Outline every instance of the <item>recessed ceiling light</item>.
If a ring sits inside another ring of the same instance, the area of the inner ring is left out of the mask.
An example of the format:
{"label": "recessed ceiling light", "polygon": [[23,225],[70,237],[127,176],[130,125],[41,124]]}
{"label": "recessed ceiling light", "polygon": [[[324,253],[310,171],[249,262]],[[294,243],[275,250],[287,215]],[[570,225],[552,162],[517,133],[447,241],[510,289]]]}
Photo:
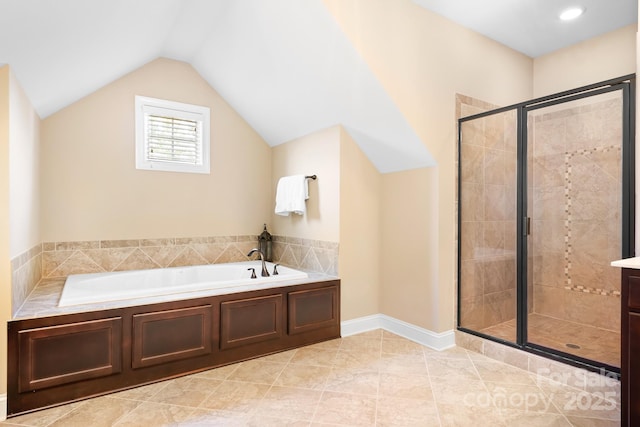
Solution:
{"label": "recessed ceiling light", "polygon": [[583,7],[573,7],[565,10],[559,15],[560,19],[564,21],[568,21],[576,19],[584,13],[586,9]]}

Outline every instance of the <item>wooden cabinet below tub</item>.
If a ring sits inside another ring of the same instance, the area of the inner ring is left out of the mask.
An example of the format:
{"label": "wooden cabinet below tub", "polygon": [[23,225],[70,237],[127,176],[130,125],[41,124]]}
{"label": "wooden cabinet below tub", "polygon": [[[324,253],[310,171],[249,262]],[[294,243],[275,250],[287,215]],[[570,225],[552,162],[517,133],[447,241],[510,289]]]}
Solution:
{"label": "wooden cabinet below tub", "polygon": [[10,321],[8,325],[8,415],[12,416],[32,410],[163,380],[310,344],[340,337],[339,297],[340,280],[326,280],[315,282],[253,291],[151,304]]}

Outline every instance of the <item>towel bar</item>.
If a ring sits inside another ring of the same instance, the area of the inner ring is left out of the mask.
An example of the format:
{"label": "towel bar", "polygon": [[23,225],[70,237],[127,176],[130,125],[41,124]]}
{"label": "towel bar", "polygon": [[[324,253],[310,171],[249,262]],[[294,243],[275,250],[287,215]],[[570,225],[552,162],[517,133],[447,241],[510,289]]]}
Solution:
{"label": "towel bar", "polygon": [[317,179],[317,177],[315,174],[310,176],[305,176],[306,179],[310,179],[315,180]]}

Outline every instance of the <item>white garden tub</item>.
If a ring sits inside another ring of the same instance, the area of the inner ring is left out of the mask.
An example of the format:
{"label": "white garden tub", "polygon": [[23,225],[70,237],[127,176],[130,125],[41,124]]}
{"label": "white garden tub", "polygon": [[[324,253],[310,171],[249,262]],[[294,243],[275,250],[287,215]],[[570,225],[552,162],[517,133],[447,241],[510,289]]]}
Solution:
{"label": "white garden tub", "polygon": [[[216,293],[249,291],[263,288],[264,284],[271,283],[275,285],[279,282],[296,279],[303,279],[309,277],[305,272],[282,266],[277,267],[279,274],[261,278],[261,261],[249,261],[245,262],[142,270],[101,273],[69,275],[66,281],[58,305],[59,307],[156,296],[210,290],[221,291]],[[252,279],[250,268],[254,268],[258,278]],[[274,264],[266,263],[270,274],[273,272]]]}

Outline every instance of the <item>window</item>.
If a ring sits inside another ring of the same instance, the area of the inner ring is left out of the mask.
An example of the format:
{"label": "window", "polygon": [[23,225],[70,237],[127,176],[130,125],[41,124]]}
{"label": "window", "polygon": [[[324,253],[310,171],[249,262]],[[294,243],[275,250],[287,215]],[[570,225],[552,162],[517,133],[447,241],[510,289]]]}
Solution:
{"label": "window", "polygon": [[210,112],[209,108],[205,107],[139,96],[135,96],[136,120],[136,169],[198,173],[210,173],[210,155],[209,126]]}

